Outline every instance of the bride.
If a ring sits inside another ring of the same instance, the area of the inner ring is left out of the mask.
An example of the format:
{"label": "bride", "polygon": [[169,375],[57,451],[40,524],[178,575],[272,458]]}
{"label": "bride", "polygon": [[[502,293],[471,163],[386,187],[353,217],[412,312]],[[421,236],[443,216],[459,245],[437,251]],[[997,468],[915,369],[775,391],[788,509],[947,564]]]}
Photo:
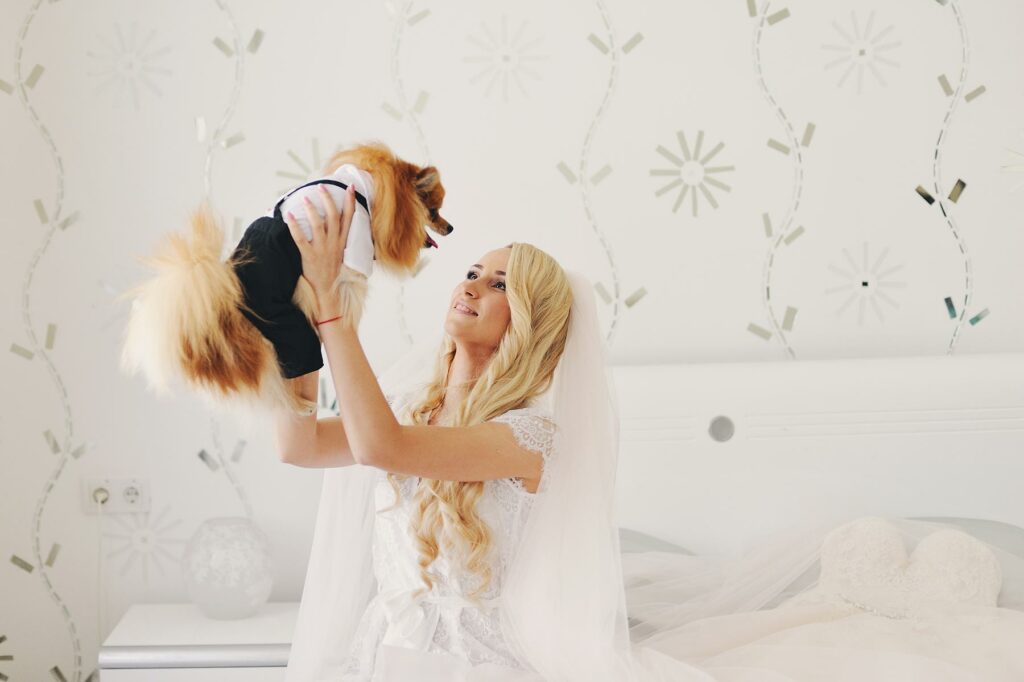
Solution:
{"label": "bride", "polygon": [[[563,270],[547,253],[519,242],[490,252],[473,264],[452,293],[441,342],[421,345],[377,380],[368,364],[355,329],[338,317],[332,291],[353,209],[350,195],[340,214],[328,204],[326,217],[306,207],[315,235],[307,242],[292,216],[286,219],[301,253],[303,274],[316,292],[321,319],[318,326],[337,393],[340,417],[281,415],[276,423],[281,458],[299,466],[326,468],[313,543],[286,675],[288,682],[427,680],[533,682],[552,680],[687,682],[691,680],[1024,680],[1024,559],[947,525],[894,519],[866,518],[808,525],[733,559],[658,552],[621,555],[612,501],[618,444],[617,412],[591,287],[581,275]],[[317,389],[315,373],[294,380],[301,395],[312,402]]]}

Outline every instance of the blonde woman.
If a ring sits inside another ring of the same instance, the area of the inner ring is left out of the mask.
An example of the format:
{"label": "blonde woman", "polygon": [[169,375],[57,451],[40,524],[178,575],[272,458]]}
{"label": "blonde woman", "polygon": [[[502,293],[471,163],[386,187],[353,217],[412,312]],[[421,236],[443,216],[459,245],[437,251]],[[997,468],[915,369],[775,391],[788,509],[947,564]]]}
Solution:
{"label": "blonde woman", "polygon": [[[306,206],[315,237],[306,243],[292,215],[286,217],[323,316],[318,325],[337,394],[340,417],[283,416],[278,419],[278,446],[283,461],[299,466],[327,468],[302,602],[288,668],[288,682],[319,680],[459,680],[626,679],[613,671],[621,662],[602,660],[595,647],[614,659],[623,654],[610,645],[628,640],[617,562],[619,548],[608,505],[613,456],[615,421],[609,412],[593,427],[595,411],[579,412],[590,400],[607,407],[608,395],[592,294],[583,279],[570,278],[552,257],[527,243],[515,243],[490,251],[470,265],[451,293],[432,376],[412,391],[385,395],[364,354],[356,330],[339,314],[339,302],[330,298],[351,217],[351,196],[340,213],[330,209],[325,217]],[[547,471],[560,428],[548,394],[574,324],[590,323],[587,333],[575,332],[578,347],[597,360],[587,367],[597,379],[589,390],[563,372],[566,389],[582,388],[589,398],[570,400],[579,425],[600,441],[587,445],[585,433],[576,437],[582,457],[560,456],[563,485],[577,485],[578,494],[559,493]],[[545,567],[545,561],[598,559],[593,575],[607,581],[584,590],[585,581]],[[297,378],[302,397],[316,399],[316,372]],[[559,593],[562,612],[549,606],[551,592]],[[581,301],[590,305],[590,317],[576,313]],[[532,510],[536,499],[548,500],[546,511]],[[516,573],[519,588],[503,589]],[[561,675],[563,665],[576,677]]]}

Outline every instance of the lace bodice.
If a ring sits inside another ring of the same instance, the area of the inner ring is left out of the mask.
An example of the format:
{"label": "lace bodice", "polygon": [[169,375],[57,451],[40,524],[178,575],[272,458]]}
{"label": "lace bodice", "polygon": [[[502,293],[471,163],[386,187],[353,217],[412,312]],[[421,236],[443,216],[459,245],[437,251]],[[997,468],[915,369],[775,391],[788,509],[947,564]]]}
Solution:
{"label": "lace bodice", "polygon": [[[508,648],[501,633],[497,598],[535,494],[527,491],[518,478],[487,480],[476,508],[491,530],[491,582],[477,606],[463,597],[476,587],[476,577],[463,575],[449,564],[443,552],[428,570],[436,576],[434,590],[418,599],[411,595],[424,585],[419,576],[418,554],[410,531],[412,509],[411,500],[420,479],[410,476],[400,483],[398,504],[393,509],[395,495],[384,471],[380,471],[374,492],[377,513],[373,536],[373,564],[378,590],[367,606],[354,637],[345,663],[343,681],[370,680],[379,647],[384,644],[455,655],[474,665],[487,662],[522,669]],[[536,406],[507,411],[490,421],[508,424],[520,446],[541,453],[545,466],[551,455],[554,425],[546,411]],[[402,399],[388,398],[393,410],[397,413]]]}
{"label": "lace bodice", "polygon": [[818,585],[812,590],[791,600],[787,604],[831,602],[893,618],[910,617],[924,612],[930,605],[968,604],[982,606],[996,606],[1002,583],[1001,567],[997,558],[985,544],[966,533],[953,529],[942,529],[923,538],[909,554],[900,531],[884,519],[876,517],[864,517],[833,529],[823,541],[820,561],[821,573]]}

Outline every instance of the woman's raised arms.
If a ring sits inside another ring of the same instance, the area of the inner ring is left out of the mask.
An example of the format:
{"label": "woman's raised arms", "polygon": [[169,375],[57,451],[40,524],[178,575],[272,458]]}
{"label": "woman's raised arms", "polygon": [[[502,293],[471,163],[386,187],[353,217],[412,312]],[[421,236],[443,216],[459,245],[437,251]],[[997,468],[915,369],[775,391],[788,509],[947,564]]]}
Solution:
{"label": "woman's raised arms", "polygon": [[539,481],[543,464],[542,454],[521,447],[510,425],[491,422],[462,427],[403,425],[398,422],[381,389],[363,349],[356,328],[336,321],[344,314],[340,293],[333,283],[337,281],[343,251],[355,206],[354,194],[348,193],[341,211],[330,201],[325,207],[326,219],[307,206],[307,211],[313,230],[312,242],[305,238],[292,215],[285,218],[302,260],[302,274],[313,288],[317,303],[319,334],[325,350],[338,401],[340,418],[312,429],[302,426],[290,429],[284,437],[288,442],[281,452],[297,463],[303,461],[305,466],[336,466],[355,462],[391,472],[439,480],[478,481],[505,478],[523,478],[525,486]]}
{"label": "woman's raised arms", "polygon": [[[522,447],[510,424],[491,422],[462,427],[452,427],[429,425],[399,425],[390,439],[382,439],[366,453],[353,454],[341,417],[336,416],[321,418],[282,414],[277,419],[277,439],[279,456],[282,462],[306,468],[326,468],[347,466],[357,462],[393,473],[440,480],[475,481],[514,477],[521,478],[527,491],[533,492],[540,478],[542,466],[542,456],[540,452]],[[308,400],[316,400],[318,372],[312,372],[294,380],[300,395]],[[520,419],[544,420],[541,416],[520,417]]]}

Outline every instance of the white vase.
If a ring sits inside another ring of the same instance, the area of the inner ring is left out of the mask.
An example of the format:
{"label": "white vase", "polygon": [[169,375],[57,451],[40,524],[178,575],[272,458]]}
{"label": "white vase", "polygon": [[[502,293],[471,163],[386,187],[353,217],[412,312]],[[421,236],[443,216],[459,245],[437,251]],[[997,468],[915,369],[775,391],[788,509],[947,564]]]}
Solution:
{"label": "white vase", "polygon": [[182,571],[188,597],[207,617],[224,620],[246,618],[256,613],[268,600],[272,587],[271,563],[266,536],[255,524],[245,517],[215,517],[203,522],[188,541],[182,559]]}

